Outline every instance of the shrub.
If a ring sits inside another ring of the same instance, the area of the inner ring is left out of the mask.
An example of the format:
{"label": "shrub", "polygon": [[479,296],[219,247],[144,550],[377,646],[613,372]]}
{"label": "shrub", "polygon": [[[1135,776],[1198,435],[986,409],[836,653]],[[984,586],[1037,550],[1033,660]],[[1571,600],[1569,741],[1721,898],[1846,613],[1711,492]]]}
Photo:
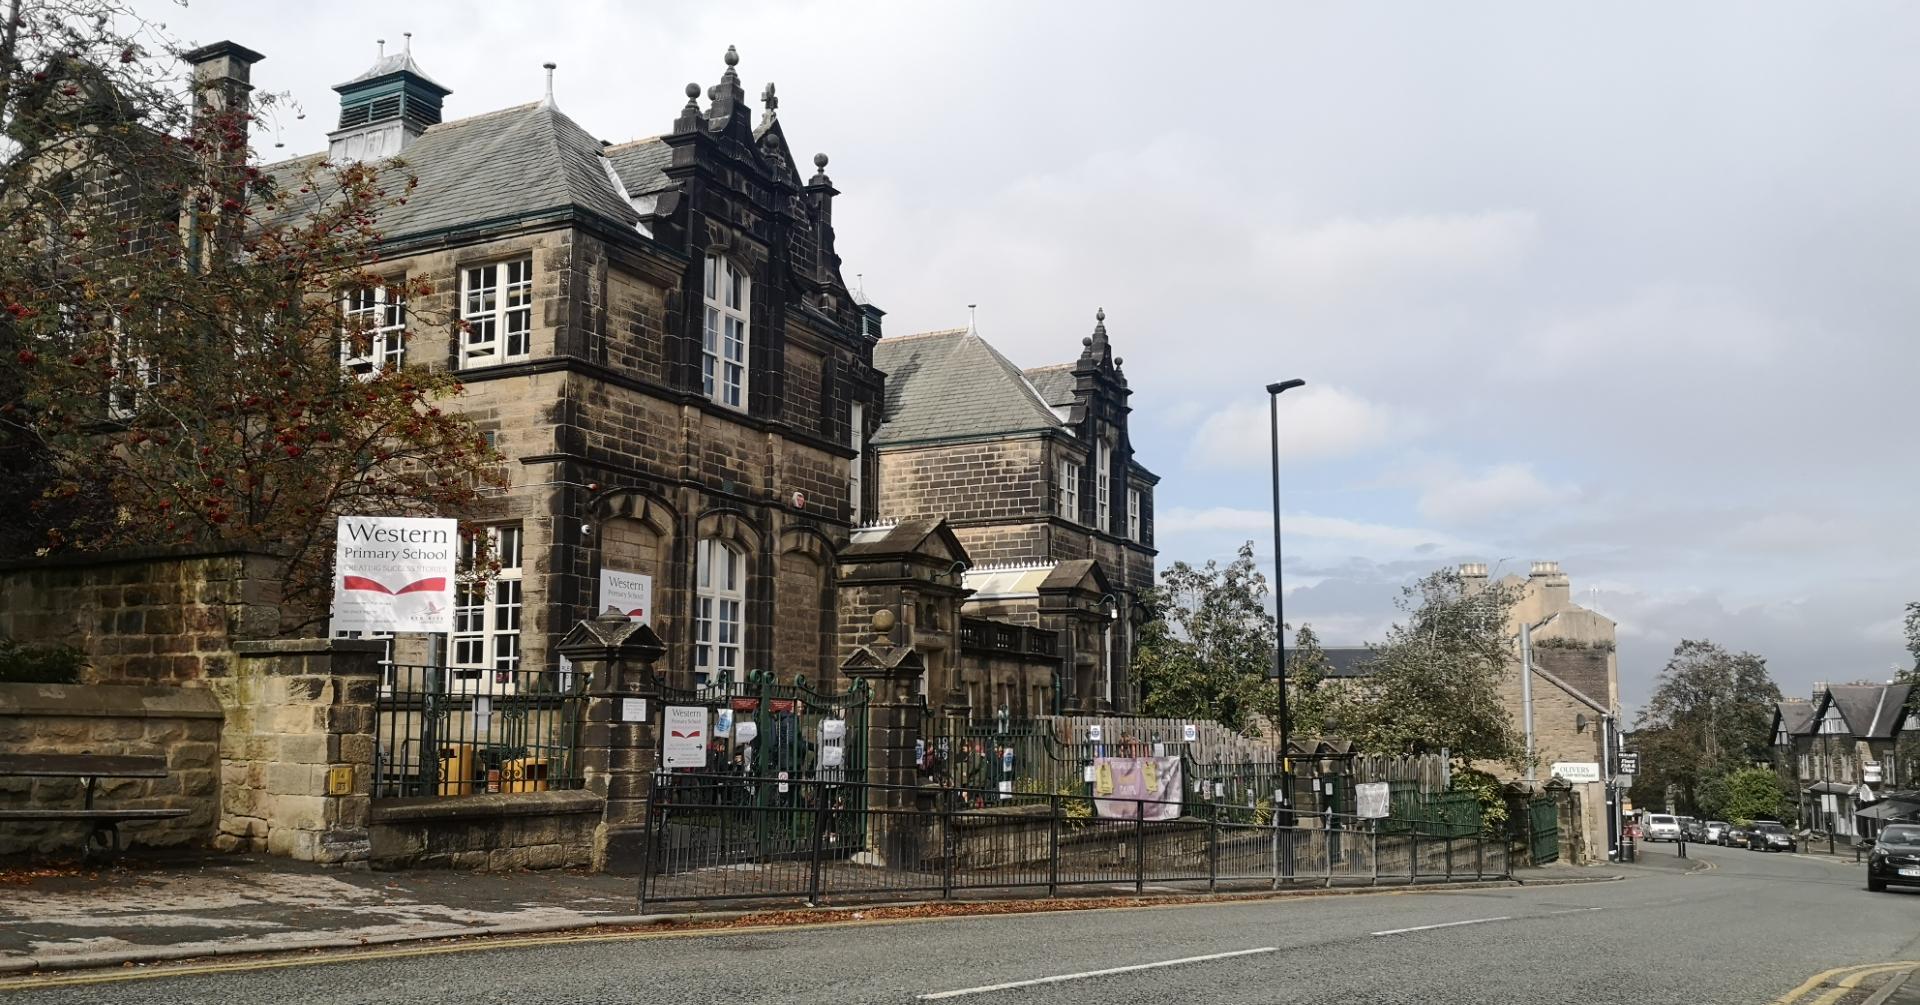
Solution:
{"label": "shrub", "polygon": [[67,684],[78,683],[80,672],[89,665],[83,653],[71,646],[59,645],[21,644],[7,638],[0,637],[0,683],[36,683]]}

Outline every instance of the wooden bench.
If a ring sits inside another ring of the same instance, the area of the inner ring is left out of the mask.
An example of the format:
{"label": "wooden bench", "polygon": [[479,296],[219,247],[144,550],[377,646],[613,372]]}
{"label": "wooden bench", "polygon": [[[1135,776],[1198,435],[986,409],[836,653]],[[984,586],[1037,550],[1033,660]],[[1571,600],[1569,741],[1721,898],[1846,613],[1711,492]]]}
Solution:
{"label": "wooden bench", "polygon": [[85,821],[91,825],[82,856],[91,858],[96,843],[111,856],[121,852],[118,825],[127,821],[176,819],[190,814],[188,809],[140,808],[102,809],[95,806],[96,785],[101,778],[164,778],[168,772],[163,756],[81,754],[0,754],[0,778],[79,778],[84,784],[84,805],[78,808],[38,807],[19,809],[0,809],[0,824],[15,821]]}

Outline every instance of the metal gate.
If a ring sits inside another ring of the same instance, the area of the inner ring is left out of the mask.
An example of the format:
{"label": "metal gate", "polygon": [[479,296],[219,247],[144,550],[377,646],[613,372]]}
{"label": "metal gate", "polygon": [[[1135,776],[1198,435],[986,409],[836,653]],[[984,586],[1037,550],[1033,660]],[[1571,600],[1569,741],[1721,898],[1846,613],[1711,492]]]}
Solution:
{"label": "metal gate", "polygon": [[1529,801],[1527,822],[1532,864],[1539,865],[1558,860],[1559,842],[1558,809],[1554,799],[1547,797]]}

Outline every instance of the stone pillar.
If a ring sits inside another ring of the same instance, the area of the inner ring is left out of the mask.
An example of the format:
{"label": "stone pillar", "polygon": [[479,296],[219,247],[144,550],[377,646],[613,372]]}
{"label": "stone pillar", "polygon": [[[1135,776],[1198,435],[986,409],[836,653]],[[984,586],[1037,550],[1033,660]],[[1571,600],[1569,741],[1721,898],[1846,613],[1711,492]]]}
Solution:
{"label": "stone pillar", "polygon": [[[929,794],[921,792],[916,754],[925,738],[927,707],[919,692],[926,668],[923,656],[914,649],[877,642],[857,648],[841,667],[842,674],[869,689],[866,744],[866,781],[884,787],[867,790],[868,808],[898,811],[923,808]],[[913,816],[895,812],[868,815],[868,853],[880,864],[895,862],[911,865],[921,861],[925,829]]]}
{"label": "stone pillar", "polygon": [[[654,667],[667,648],[652,628],[614,610],[576,625],[558,645],[557,652],[571,661],[577,672],[588,674],[587,700],[579,752],[586,787],[604,799],[602,818],[595,830],[592,860],[595,870],[624,874],[639,873],[648,849],[647,806],[658,758],[661,684]],[[644,717],[626,714],[637,710],[644,703]]]}
{"label": "stone pillar", "polygon": [[261,851],[306,861],[364,866],[369,858],[370,796],[375,768],[374,705],[380,684],[382,644],[371,640],[293,639],[238,642],[232,671],[208,678],[227,716],[221,737],[222,797],[216,848]]}

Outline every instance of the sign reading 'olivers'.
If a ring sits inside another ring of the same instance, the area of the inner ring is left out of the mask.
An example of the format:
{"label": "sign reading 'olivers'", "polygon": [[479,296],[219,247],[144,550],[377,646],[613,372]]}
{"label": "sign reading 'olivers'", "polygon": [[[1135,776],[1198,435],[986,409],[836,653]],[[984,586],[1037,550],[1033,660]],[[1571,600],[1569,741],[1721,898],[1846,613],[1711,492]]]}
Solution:
{"label": "sign reading 'olivers'", "polygon": [[454,589],[458,549],[457,521],[451,519],[399,517],[342,517],[338,523],[331,628],[336,632],[450,632],[453,628]]}

